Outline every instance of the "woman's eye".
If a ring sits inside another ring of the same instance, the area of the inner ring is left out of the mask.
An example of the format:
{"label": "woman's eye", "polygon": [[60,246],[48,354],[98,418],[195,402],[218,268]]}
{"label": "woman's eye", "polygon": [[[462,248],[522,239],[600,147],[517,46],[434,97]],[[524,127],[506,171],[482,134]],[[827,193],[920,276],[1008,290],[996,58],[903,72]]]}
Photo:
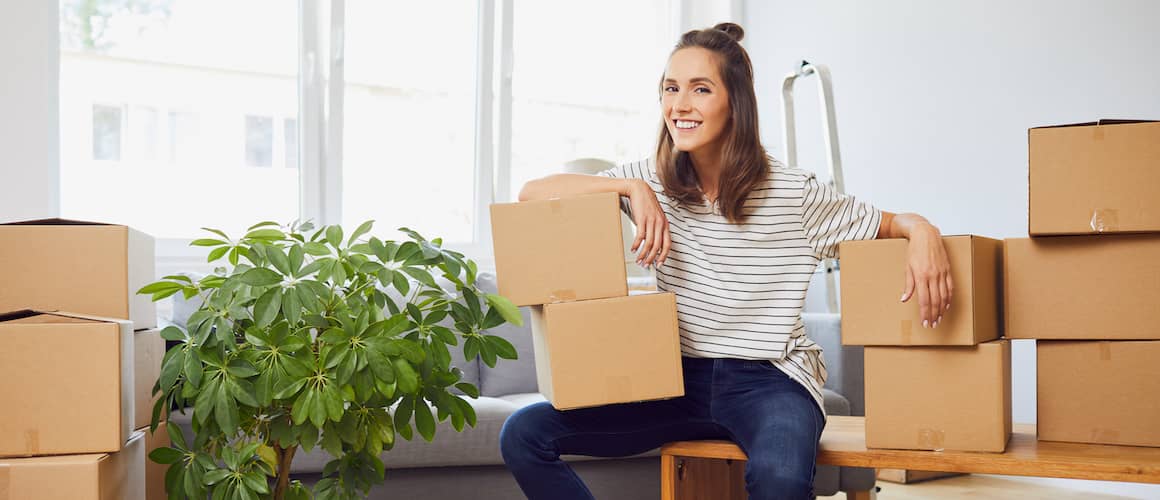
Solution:
{"label": "woman's eye", "polygon": [[695,88],[694,92],[701,91],[705,91],[701,93],[710,93],[708,89],[704,87],[700,87],[696,89]]}
{"label": "woman's eye", "polygon": [[664,91],[669,92],[676,92],[677,90],[675,86],[666,86],[668,87],[664,87]]}

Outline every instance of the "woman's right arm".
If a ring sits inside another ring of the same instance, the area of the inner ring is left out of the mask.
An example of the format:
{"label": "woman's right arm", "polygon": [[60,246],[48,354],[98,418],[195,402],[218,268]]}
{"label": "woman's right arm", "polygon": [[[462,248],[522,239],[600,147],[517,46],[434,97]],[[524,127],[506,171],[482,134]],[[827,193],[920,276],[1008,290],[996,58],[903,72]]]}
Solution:
{"label": "woman's right arm", "polygon": [[637,264],[643,266],[663,264],[671,245],[668,227],[668,222],[652,188],[643,179],[627,178],[615,178],[595,175],[573,174],[560,173],[527,182],[519,194],[519,201],[533,201],[605,192],[615,192],[622,196],[629,197],[633,221],[637,228],[637,235],[630,250],[637,253]]}

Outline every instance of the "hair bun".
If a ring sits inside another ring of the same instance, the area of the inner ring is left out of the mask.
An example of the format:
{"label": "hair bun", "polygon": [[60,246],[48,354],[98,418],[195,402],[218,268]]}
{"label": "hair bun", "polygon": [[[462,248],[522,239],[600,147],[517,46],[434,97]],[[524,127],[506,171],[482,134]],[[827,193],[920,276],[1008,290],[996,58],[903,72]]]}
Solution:
{"label": "hair bun", "polygon": [[739,42],[744,38],[744,30],[740,25],[730,22],[723,22],[714,26],[713,29],[724,32],[730,36],[734,41]]}

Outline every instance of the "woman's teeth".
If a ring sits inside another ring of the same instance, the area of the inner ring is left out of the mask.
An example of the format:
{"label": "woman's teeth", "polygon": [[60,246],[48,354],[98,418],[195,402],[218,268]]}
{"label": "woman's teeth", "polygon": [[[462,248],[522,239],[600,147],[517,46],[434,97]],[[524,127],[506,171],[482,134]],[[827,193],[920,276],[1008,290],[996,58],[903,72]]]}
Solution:
{"label": "woman's teeth", "polygon": [[676,127],[680,129],[692,129],[698,127],[700,124],[700,122],[689,121],[681,120],[677,120],[675,123]]}

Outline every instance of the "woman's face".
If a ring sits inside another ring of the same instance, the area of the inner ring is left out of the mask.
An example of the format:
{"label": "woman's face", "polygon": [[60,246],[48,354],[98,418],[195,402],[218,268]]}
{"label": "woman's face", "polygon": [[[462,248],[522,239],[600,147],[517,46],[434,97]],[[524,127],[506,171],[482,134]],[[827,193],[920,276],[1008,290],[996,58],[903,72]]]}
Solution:
{"label": "woman's face", "polygon": [[661,111],[669,133],[679,151],[694,152],[708,146],[717,147],[718,141],[722,139],[731,114],[727,89],[718,71],[715,53],[697,46],[679,50],[670,57],[662,84]]}

